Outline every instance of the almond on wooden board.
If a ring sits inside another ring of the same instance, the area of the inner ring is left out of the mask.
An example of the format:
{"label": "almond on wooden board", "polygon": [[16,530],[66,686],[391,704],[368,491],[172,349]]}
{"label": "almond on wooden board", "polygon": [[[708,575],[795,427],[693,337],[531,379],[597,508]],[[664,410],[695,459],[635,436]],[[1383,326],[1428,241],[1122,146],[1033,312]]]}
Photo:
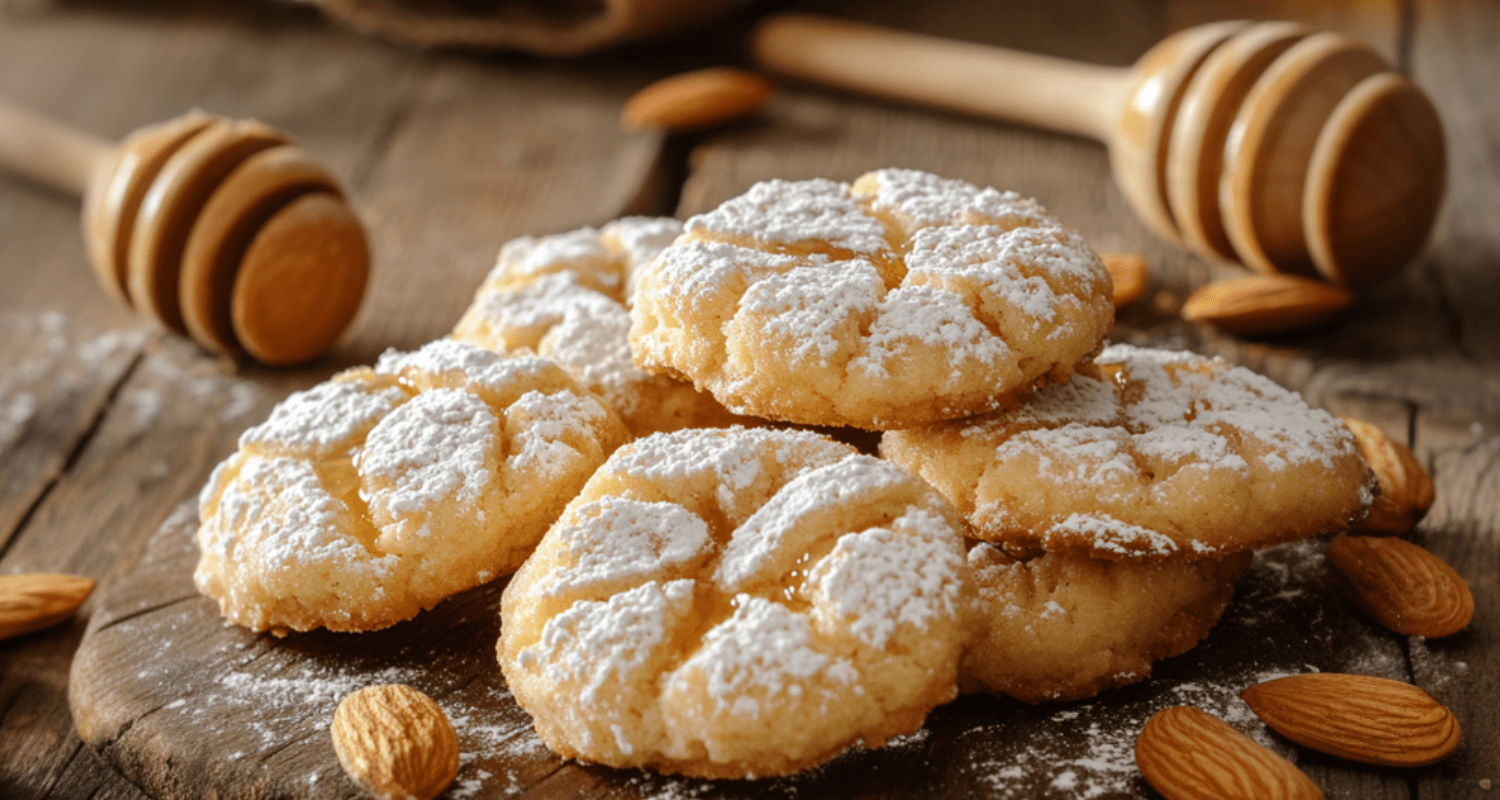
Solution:
{"label": "almond on wooden board", "polygon": [[1221,720],[1197,708],[1177,705],[1163,710],[1151,717],[1137,739],[1135,753],[1137,765],[1146,781],[1167,800],[1312,800],[1324,797],[1319,788],[1295,766]]}
{"label": "almond on wooden board", "polygon": [[1137,255],[1113,253],[1100,254],[1101,260],[1110,274],[1113,282],[1112,305],[1118,309],[1130,304],[1140,296],[1146,285],[1148,278],[1148,269],[1145,260]]}
{"label": "almond on wooden board", "polygon": [[1292,741],[1320,752],[1362,763],[1401,767],[1424,766],[1442,760],[1458,747],[1460,736],[1458,721],[1450,711],[1422,689],[1403,682],[1360,675],[1329,673],[1312,673],[1281,678],[1249,686],[1239,695],[1269,727]]}
{"label": "almond on wooden board", "polygon": [[436,703],[419,690],[399,683],[365,687],[345,697],[335,711],[331,731],[335,751],[346,773],[360,786],[383,800],[430,800],[443,792],[455,779],[459,765],[459,750],[456,734],[448,718]]}
{"label": "almond on wooden board", "polygon": [[1359,453],[1376,474],[1380,488],[1380,494],[1373,503],[1366,518],[1354,526],[1355,530],[1376,533],[1402,534],[1408,531],[1425,515],[1436,497],[1430,477],[1410,449],[1390,438],[1376,425],[1353,418],[1341,418],[1354,435]]}
{"label": "almond on wooden board", "polygon": [[1396,633],[1436,638],[1456,633],[1468,627],[1474,612],[1474,601],[1471,591],[1461,576],[1448,565],[1425,549],[1404,540],[1390,537],[1352,536],[1341,534],[1330,543],[1326,554],[1340,594],[1351,604],[1383,626]]}
{"label": "almond on wooden board", "polygon": [[95,581],[85,577],[51,573],[37,573],[0,576],[0,641],[53,626],[70,618],[88,597],[95,586]]}
{"label": "almond on wooden board", "polygon": [[1349,290],[1319,281],[1286,274],[1260,274],[1209,283],[1193,292],[1182,307],[1181,315],[1184,319],[1205,321],[1229,333],[1247,336],[1267,335],[1306,329],[1328,321],[1355,302],[1355,296]]}
{"label": "almond on wooden board", "polygon": [[772,85],[767,79],[755,73],[727,67],[717,67],[689,72],[664,78],[643,88],[626,102],[621,112],[621,124],[628,129],[657,128],[672,132],[691,131],[726,123],[753,113],[761,108],[772,94]]}

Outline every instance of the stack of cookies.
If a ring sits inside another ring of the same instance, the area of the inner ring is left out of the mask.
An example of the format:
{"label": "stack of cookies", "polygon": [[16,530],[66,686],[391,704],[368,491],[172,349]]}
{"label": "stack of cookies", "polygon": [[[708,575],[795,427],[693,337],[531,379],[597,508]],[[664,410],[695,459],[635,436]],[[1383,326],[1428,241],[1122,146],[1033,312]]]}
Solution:
{"label": "stack of cookies", "polygon": [[[914,171],[883,169],[854,181],[769,181],[688,222],[640,219],[509,244],[450,339],[292,397],[247,438],[204,491],[199,583],[233,621],[257,629],[376,628],[518,563],[517,548],[531,553],[504,591],[498,656],[509,687],[547,745],[567,758],[717,778],[784,774],[918,728],[928,712],[962,690],[1000,693],[1028,702],[1079,698],[1149,676],[1151,662],[1191,648],[1219,618],[1253,549],[1343,528],[1372,501],[1371,477],[1344,425],[1260,376],[1215,359],[1104,343],[1113,320],[1109,274],[1085,242],[1026,198]],[[404,603],[382,616],[363,610],[383,598],[331,588],[306,599],[274,576],[320,570],[376,584],[425,558],[447,575],[449,537],[503,541],[489,550],[466,545],[458,579],[413,597],[426,578],[391,584]],[[816,430],[879,431],[878,458]],[[285,468],[305,488],[289,494],[263,476]],[[536,387],[498,377],[507,370],[532,376]],[[404,452],[389,453],[399,415]],[[541,512],[509,515],[511,502]]]}

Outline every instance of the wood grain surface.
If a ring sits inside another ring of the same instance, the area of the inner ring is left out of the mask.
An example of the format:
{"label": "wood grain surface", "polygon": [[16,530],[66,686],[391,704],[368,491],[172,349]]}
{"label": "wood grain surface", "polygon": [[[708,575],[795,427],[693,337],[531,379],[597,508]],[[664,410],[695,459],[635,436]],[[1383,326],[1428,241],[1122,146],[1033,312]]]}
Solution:
{"label": "wood grain surface", "polygon": [[[686,38],[570,61],[401,49],[333,27],[305,8],[277,3],[28,1],[0,4],[0,95],[110,138],[192,108],[260,119],[289,131],[347,187],[373,237],[373,283],[351,331],[327,359],[286,373],[222,363],[118,306],[93,284],[78,232],[78,201],[0,173],[0,572],[66,571],[99,579],[100,587],[71,624],[0,643],[0,798],[358,797],[333,760],[325,725],[340,692],[392,675],[433,692],[457,720],[466,761],[450,797],[1152,797],[1122,755],[1149,709],[1178,697],[1212,707],[1288,754],[1333,798],[1484,798],[1500,774],[1500,364],[1500,94],[1495,84],[1500,7],[1481,0],[1126,0],[800,2],[759,5]],[[1079,704],[1034,709],[978,697],[937,709],[925,730],[880,751],[856,751],[809,775],[779,781],[706,783],[561,763],[541,748],[492,666],[497,585],[473,591],[412,622],[373,636],[256,637],[223,625],[191,585],[190,502],[215,464],[286,394],[393,347],[411,349],[449,330],[505,239],[601,223],[626,213],[697,213],[765,178],[848,177],[882,166],[909,166],[1032,194],[1102,250],[1142,254],[1153,270],[1143,298],[1120,313],[1113,338],[1226,356],[1303,393],[1313,404],[1370,420],[1413,449],[1435,478],[1437,502],[1411,537],[1451,563],[1474,589],[1477,610],[1471,631],[1437,642],[1386,635],[1350,613],[1321,584],[1317,555],[1268,554],[1207,644],[1161,665],[1152,681]],[[1356,308],[1328,328],[1251,342],[1178,320],[1176,310],[1192,288],[1238,270],[1172,249],[1130,214],[1096,142],[788,84],[759,119],[687,138],[622,132],[615,121],[621,102],[649,80],[689,68],[736,61],[750,21],[771,8],[796,8],[1097,63],[1124,66],[1169,32],[1215,18],[1289,18],[1362,35],[1431,94],[1446,124],[1451,166],[1449,196],[1430,245],[1405,272],[1363,293]],[[1260,675],[1311,668],[1353,670],[1414,681],[1453,707],[1465,738],[1454,758],[1421,771],[1373,770],[1310,754],[1264,732],[1226,694]]]}

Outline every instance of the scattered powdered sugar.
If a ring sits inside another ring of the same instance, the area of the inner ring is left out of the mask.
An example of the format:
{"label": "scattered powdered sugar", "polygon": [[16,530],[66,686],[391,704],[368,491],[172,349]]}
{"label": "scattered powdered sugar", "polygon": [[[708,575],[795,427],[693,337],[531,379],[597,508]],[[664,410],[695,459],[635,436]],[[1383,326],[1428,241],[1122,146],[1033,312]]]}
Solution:
{"label": "scattered powdered sugar", "polygon": [[1261,743],[1286,755],[1292,751],[1283,744],[1279,744],[1237,696],[1243,686],[1279,677],[1279,673],[1247,674],[1233,686],[1185,683],[1173,687],[1144,709],[1120,713],[1104,698],[1073,705],[1052,714],[1049,732],[1005,748],[1003,758],[977,759],[971,766],[976,784],[997,800],[1017,800],[1039,796],[1087,799],[1145,796],[1133,789],[1141,783],[1134,755],[1135,740],[1153,712],[1172,705],[1195,706],[1247,733]]}
{"label": "scattered powdered sugar", "polygon": [[0,453],[24,437],[27,428],[37,423],[54,407],[66,409],[76,402],[66,399],[79,393],[106,391],[113,385],[100,382],[120,380],[150,340],[152,335],[145,330],[97,331],[85,321],[74,320],[60,311],[49,310],[36,313],[0,312],[0,341],[13,340],[4,371],[0,373]]}
{"label": "scattered powdered sugar", "polygon": [[217,681],[226,691],[216,699],[230,705],[253,706],[267,705],[280,715],[332,717],[333,712],[344,697],[365,686],[385,684],[410,684],[422,682],[422,672],[416,668],[389,668],[372,674],[305,662],[291,666],[284,674],[272,676],[248,672],[226,672]]}
{"label": "scattered powdered sugar", "polygon": [[23,433],[27,424],[36,414],[38,402],[36,396],[29,392],[21,391],[7,396],[0,410],[0,452],[8,449]]}

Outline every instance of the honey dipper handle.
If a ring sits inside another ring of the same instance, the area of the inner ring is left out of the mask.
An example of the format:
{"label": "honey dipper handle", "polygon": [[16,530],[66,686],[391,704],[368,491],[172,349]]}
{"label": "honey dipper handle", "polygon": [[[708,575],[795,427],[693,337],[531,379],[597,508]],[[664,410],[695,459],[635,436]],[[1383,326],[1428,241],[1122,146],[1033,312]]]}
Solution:
{"label": "honey dipper handle", "polygon": [[1022,123],[1109,141],[1132,77],[1129,69],[1097,66],[1021,52],[903,32],[863,23],[796,13],[770,15],[758,27],[751,40],[755,60],[771,72],[869,94]]}
{"label": "honey dipper handle", "polygon": [[113,149],[111,142],[0,98],[0,165],[29,178],[79,196],[84,193],[97,166],[107,158]]}

